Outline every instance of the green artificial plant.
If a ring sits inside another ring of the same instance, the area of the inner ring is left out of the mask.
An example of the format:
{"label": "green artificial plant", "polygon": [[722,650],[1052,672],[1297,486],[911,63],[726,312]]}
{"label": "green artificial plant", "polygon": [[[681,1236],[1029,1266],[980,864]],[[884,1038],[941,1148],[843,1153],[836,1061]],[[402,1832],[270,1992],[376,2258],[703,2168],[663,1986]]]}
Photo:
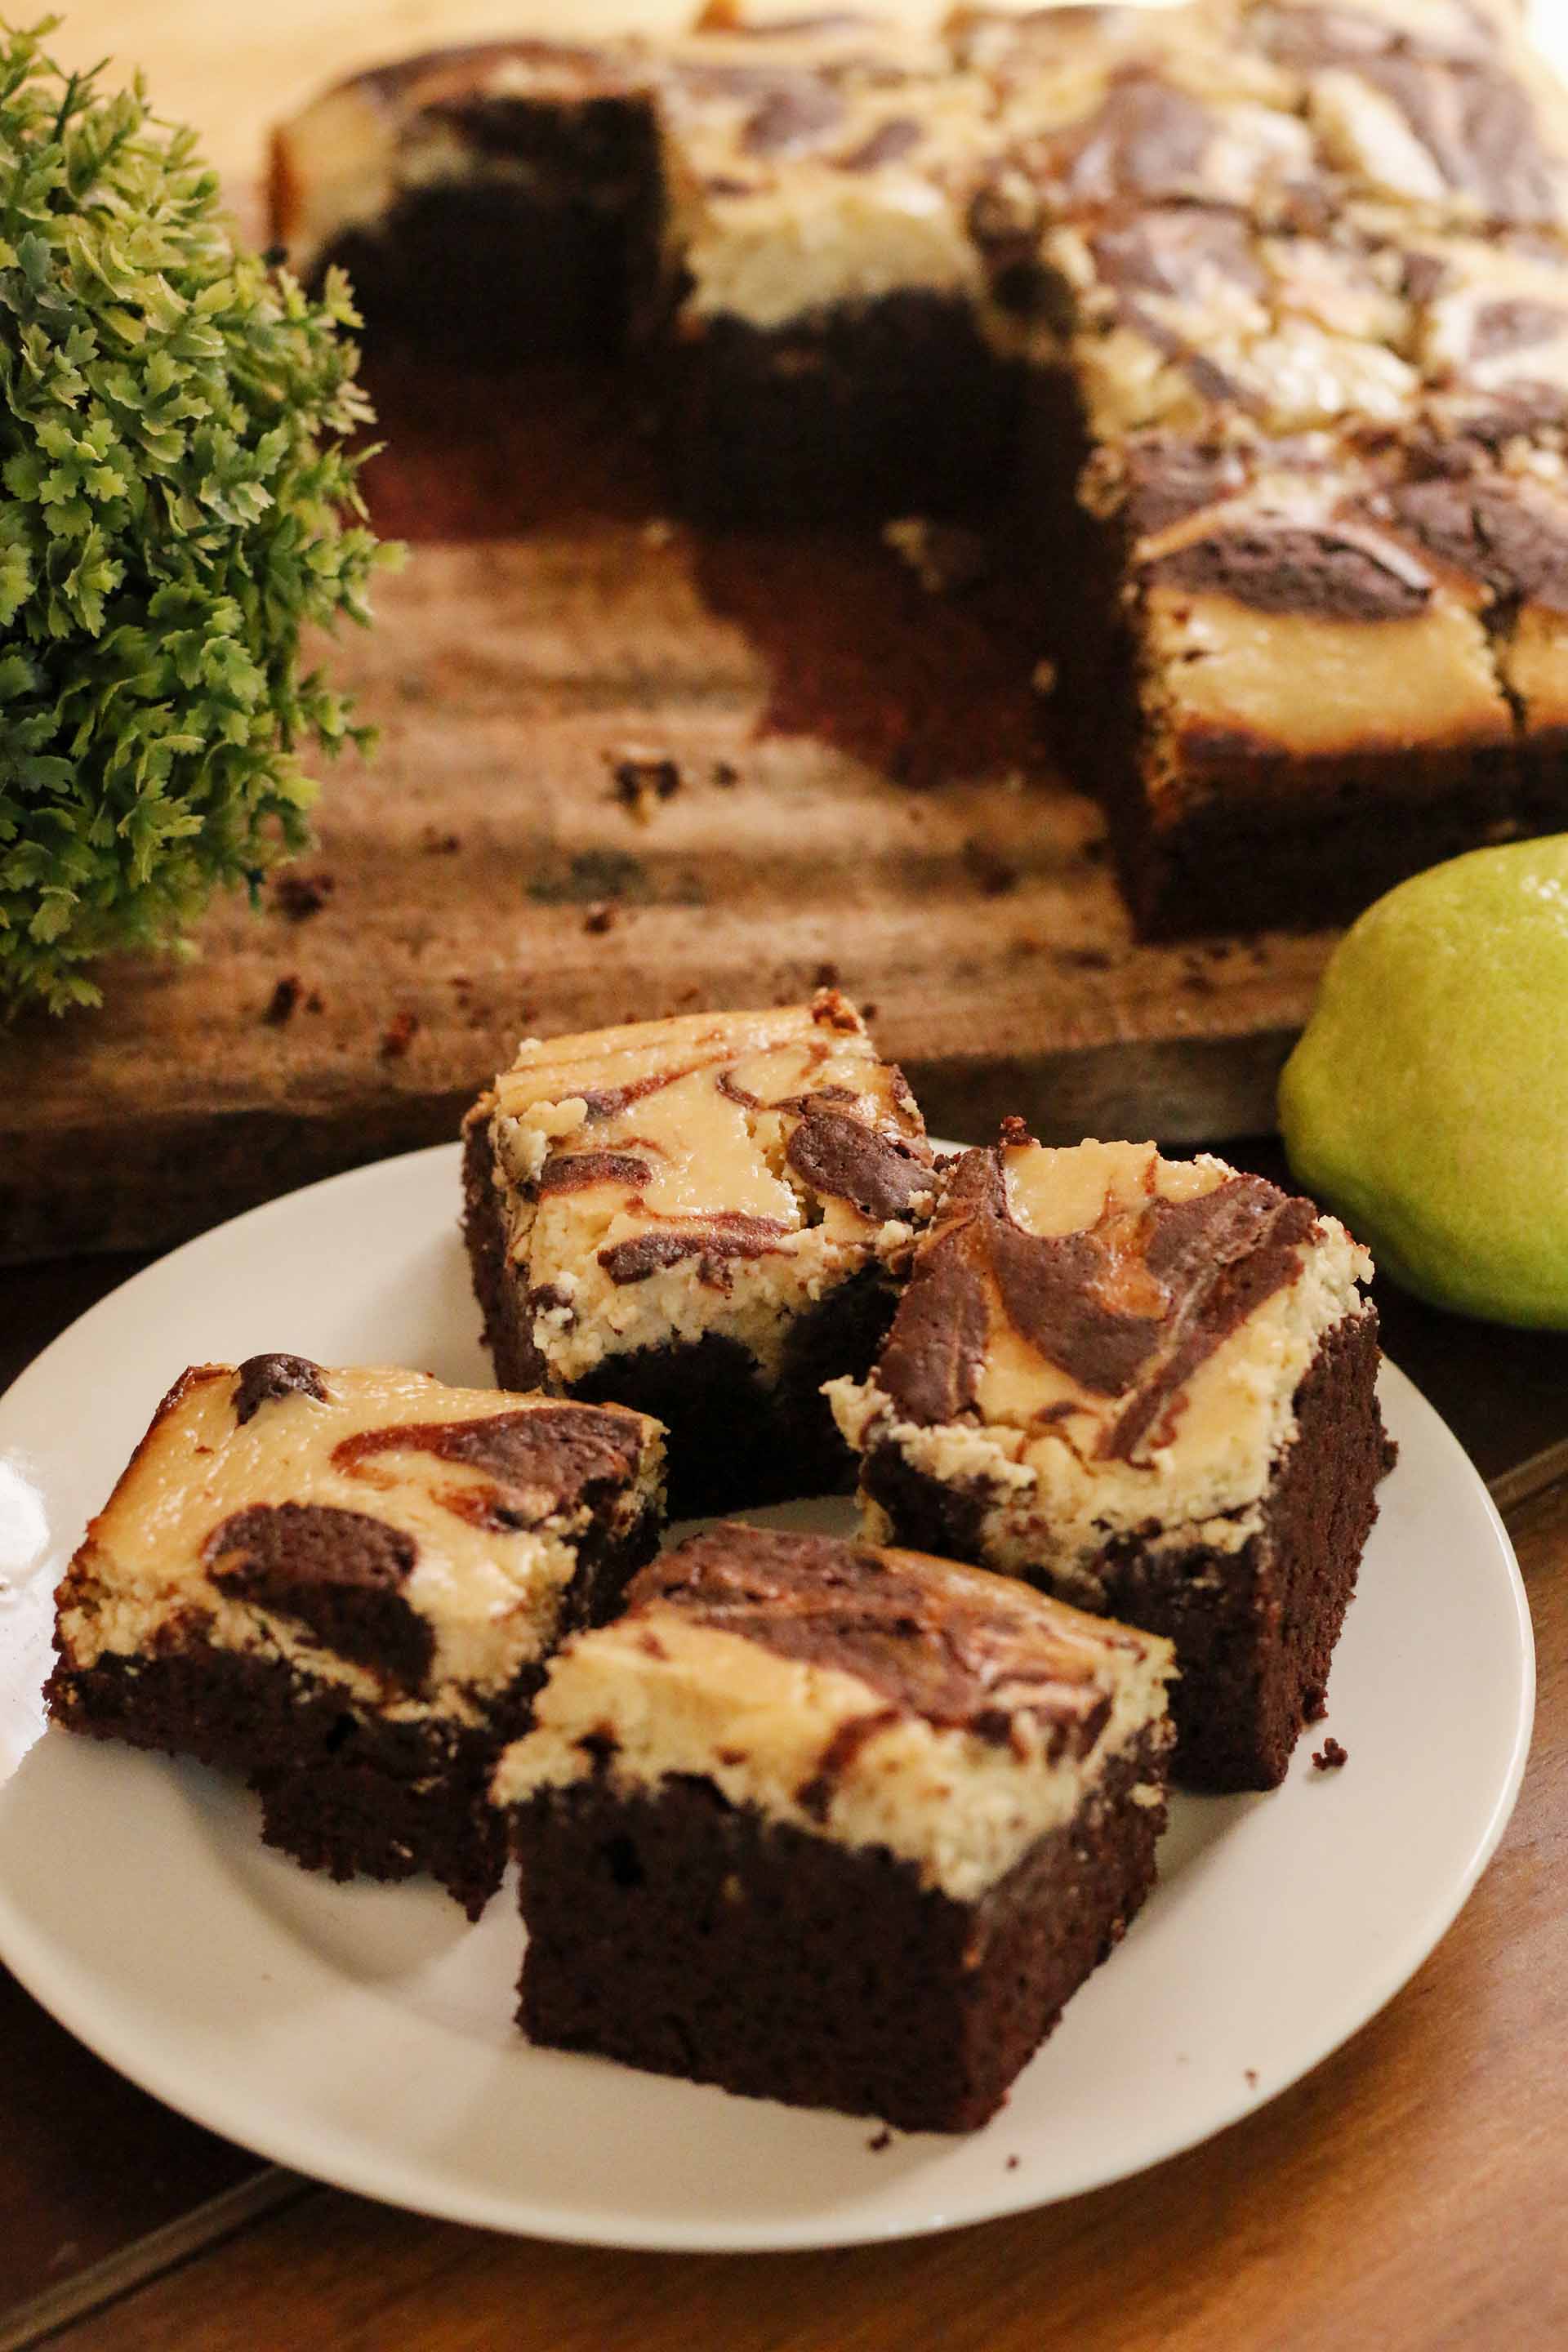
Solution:
{"label": "green artificial plant", "polygon": [[370,574],[394,553],[367,529],[354,476],[367,451],[349,447],[372,414],[355,381],[354,310],[339,275],[315,299],[237,239],[192,133],[152,116],[142,86],[100,92],[95,73],[65,74],[45,52],[53,19],[24,31],[0,25],[0,1004],[38,1001],[57,1011],[100,996],[86,967],[106,950],[175,944],[216,887],[248,884],[302,844],[314,790],[300,753],[365,742],[342,696],[300,659],[301,631],[345,614],[363,622]]}

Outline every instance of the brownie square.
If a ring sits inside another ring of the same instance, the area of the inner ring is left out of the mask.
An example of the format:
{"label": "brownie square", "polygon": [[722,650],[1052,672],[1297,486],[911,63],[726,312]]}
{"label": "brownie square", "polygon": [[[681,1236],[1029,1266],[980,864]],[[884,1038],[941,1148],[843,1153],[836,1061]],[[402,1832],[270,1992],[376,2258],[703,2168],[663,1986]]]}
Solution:
{"label": "brownie square", "polygon": [[174,1386],[71,1563],[57,1594],[57,1663],[47,1690],[52,1718],[71,1730],[193,1757],[244,1777],[261,1798],[264,1837],[310,1868],[393,1880],[427,1870],[475,1916],[500,1879],[505,1851],[485,1793],[497,1754],[527,1723],[548,1654],[563,1634],[614,1612],[630,1576],[656,1549],[661,1520],[662,1432],[634,1412],[460,1389],[397,1369],[326,1370],[300,1357],[263,1355],[238,1366],[192,1367]]}
{"label": "brownie square", "polygon": [[1376,1314],[1359,1294],[1371,1263],[1336,1221],[1213,1158],[1167,1163],[1151,1145],[1089,1143],[1058,1151],[1038,1147],[1014,1121],[995,1147],[968,1152],[947,1171],[942,1199],[870,1380],[833,1384],[835,1412],[859,1454],[867,1535],[968,1559],[1171,1638],[1177,1654],[1175,1776],[1200,1789],[1269,1788],[1281,1780],[1301,1725],[1321,1712],[1330,1664],[1390,1455],[1378,1409]]}
{"label": "brownie square", "polygon": [[466,1120],[466,1232],[489,1341],[501,1382],[637,1406],[670,1429],[671,1509],[678,1517],[847,1486],[853,1469],[820,1391],[826,1378],[868,1366],[893,1310],[893,1274],[932,1197],[934,1181],[921,1120],[899,1071],[880,1060],[859,1016],[836,992],[823,992],[810,1004],[769,1011],[696,1014],[525,1045]]}
{"label": "brownie square", "polygon": [[1151,1885],[1164,1809],[1169,1646],[978,1571],[822,1537],[781,1535],[730,1525],[691,1539],[642,1573],[617,1623],[567,1644],[541,1695],[535,1729],[503,1757],[494,1791],[512,1817],[527,1935],[519,2018],[531,2039],[761,2096],[879,2116],[907,2129],[969,2130],[988,2119],[1077,1987],[1119,1939]]}

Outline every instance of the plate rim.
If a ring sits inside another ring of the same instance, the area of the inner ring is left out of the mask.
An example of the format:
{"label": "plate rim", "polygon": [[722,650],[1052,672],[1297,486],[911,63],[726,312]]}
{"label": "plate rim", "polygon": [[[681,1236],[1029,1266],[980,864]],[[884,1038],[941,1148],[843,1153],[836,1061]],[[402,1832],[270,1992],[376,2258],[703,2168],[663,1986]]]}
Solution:
{"label": "plate rim", "polygon": [[[1450,1929],[1500,1844],[1515,1806],[1530,1752],[1536,1686],[1534,1642],[1527,1596],[1510,1538],[1485,1483],[1446,1422],[1406,1375],[1384,1357],[1382,1371],[1401,1412],[1423,1420],[1479,1501],[1511,1606],[1508,1632],[1519,1677],[1506,1764],[1463,1868],[1350,1996],[1329,2003],[1310,2047],[1248,2098],[1215,2095],[1199,2108],[1187,2108],[1147,2153],[1042,2196],[1024,2173],[1003,2173],[984,2210],[896,2213],[879,2219],[851,2208],[837,2227],[835,2208],[783,2217],[764,2227],[663,2216],[649,2226],[568,2208],[563,2212],[513,2189],[477,2197],[470,2182],[444,2183],[428,2164],[349,2137],[334,2123],[326,2170],[308,2148],[312,2119],[299,2116],[279,2131],[270,2109],[260,2131],[243,2116],[244,2087],[212,2095],[111,2012],[108,2032],[90,2004],[60,1998],[48,1975],[50,1937],[16,1910],[0,1876],[0,1959],[56,2021],[139,2087],[199,2125],[274,2163],[405,2210],[557,2242],[642,2251],[733,2252],[793,2251],[893,2242],[1043,2208],[1138,2175],[1215,2137],[1282,2094],[1342,2047],[1409,1982]],[[167,1278],[168,1269],[331,1192],[442,1161],[456,1171],[461,1146],[440,1143],[373,1160],[285,1192],[207,1228],[128,1277],[77,1317],[0,1394],[0,1451],[11,1413],[25,1410],[35,1384],[47,1385],[56,1355],[84,1344],[97,1318],[125,1313],[128,1297]]]}

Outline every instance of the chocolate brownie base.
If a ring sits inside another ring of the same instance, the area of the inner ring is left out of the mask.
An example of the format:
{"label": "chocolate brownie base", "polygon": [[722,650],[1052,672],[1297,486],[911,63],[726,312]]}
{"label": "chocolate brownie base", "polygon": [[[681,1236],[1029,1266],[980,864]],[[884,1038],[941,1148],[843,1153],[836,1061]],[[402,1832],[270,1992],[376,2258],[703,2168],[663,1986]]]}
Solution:
{"label": "chocolate brownie base", "polygon": [[[733,1339],[710,1331],[699,1342],[612,1353],[568,1391],[580,1402],[626,1404],[663,1421],[669,1431],[667,1472],[669,1516],[674,1519],[715,1514],[821,1493],[847,1492],[854,1484],[854,1463],[821,1392],[822,1382],[842,1373],[863,1379],[885,1337],[895,1302],[881,1268],[870,1265],[828,1291],[795,1321],[786,1340],[778,1381],[764,1382],[752,1354]],[[487,1129],[480,1123],[468,1131],[464,1158],[464,1230],[488,1347],[501,1387],[525,1391],[547,1384],[547,1369],[526,1328],[526,1295],[507,1277],[501,1199],[490,1179],[491,1155]]]}
{"label": "chocolate brownie base", "polygon": [[966,511],[994,502],[1009,469],[1020,394],[1021,373],[988,345],[966,299],[906,290],[764,330],[728,313],[683,322],[668,353],[666,414],[675,483],[681,506],[698,521],[722,528],[769,527]]}
{"label": "chocolate brownie base", "polygon": [[1141,728],[1136,713],[1126,710],[1119,726],[1102,703],[1105,729],[1099,788],[1109,815],[1120,877],[1141,936],[1151,940],[1236,930],[1239,909],[1249,928],[1309,929],[1348,922],[1384,892],[1419,870],[1477,847],[1568,826],[1568,770],[1510,747],[1353,756],[1331,761],[1293,760],[1260,746],[1250,754],[1241,746],[1208,779],[1214,793],[1170,825],[1153,823],[1142,787]]}
{"label": "chocolate brownie base", "polygon": [[[1332,1654],[1355,1584],[1361,1552],[1376,1516],[1375,1488],[1394,1461],[1374,1394],[1379,1351],[1375,1313],[1368,1311],[1329,1332],[1295,1395],[1298,1435],[1275,1472],[1258,1531],[1240,1551],[1157,1549],[1121,1538],[1090,1564],[1103,1586],[1102,1613],[1168,1637],[1175,1645],[1179,1672],[1171,1697],[1176,1737],[1172,1776],[1191,1788],[1216,1792],[1273,1788],[1282,1780],[1302,1724],[1321,1714]],[[862,1487],[888,1514],[898,1543],[990,1567],[981,1534],[988,1496],[974,1482],[950,1486],[912,1467],[897,1449],[883,1445],[868,1454],[862,1466]],[[1082,1607],[1082,1588],[1043,1569],[1029,1580]]]}
{"label": "chocolate brownie base", "polygon": [[904,2129],[958,2132],[984,2124],[1077,1988],[1118,1942],[1150,1887],[1165,1806],[1131,1801],[1134,1785],[1162,1780],[1163,1761],[1149,1737],[1111,1761],[1072,1822],[1041,1840],[973,1905],[921,1885],[917,1868],[879,1848],[850,1849],[731,1805],[707,1780],[672,1777],[654,1794],[616,1792],[605,1778],[539,1794],[517,1811],[515,1833],[528,1937],[518,2017],[531,2040],[786,2103],[876,2116]]}
{"label": "chocolate brownie base", "polygon": [[[356,306],[372,327],[395,326],[427,346],[456,342],[469,358],[491,363],[543,357],[614,357],[623,350],[632,318],[649,309],[656,282],[661,201],[657,129],[647,98],[601,97],[567,108],[521,100],[485,101],[463,125],[480,167],[486,152],[507,160],[507,173],[435,184],[403,193],[374,230],[349,230],[324,250],[310,272],[315,286],[334,263],[349,271]],[[274,195],[275,216],[288,217],[287,197]]]}
{"label": "chocolate brownie base", "polygon": [[[52,1719],[71,1731],[194,1759],[243,1778],[261,1799],[263,1838],[303,1864],[344,1881],[357,1874],[389,1882],[428,1872],[476,1919],[500,1882],[506,1857],[504,1836],[488,1798],[489,1780],[500,1748],[527,1728],[544,1663],[525,1668],[480,1727],[434,1717],[395,1720],[363,1712],[339,1692],[282,1661],[196,1643],[182,1649],[178,1627],[171,1627],[169,1644],[153,1655],[107,1654],[86,1669],[58,1663],[45,1692]],[[562,1633],[605,1622],[619,1609],[627,1581],[658,1549],[658,1521],[648,1513],[624,1541],[584,1544],[577,1573],[563,1600]]]}

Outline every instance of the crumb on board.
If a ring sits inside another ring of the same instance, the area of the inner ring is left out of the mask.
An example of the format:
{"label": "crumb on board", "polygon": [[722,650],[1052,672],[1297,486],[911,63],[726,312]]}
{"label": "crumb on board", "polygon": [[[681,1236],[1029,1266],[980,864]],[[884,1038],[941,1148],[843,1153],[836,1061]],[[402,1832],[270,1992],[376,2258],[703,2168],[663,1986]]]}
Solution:
{"label": "crumb on board", "polygon": [[427,855],[455,855],[461,847],[460,836],[454,831],[445,831],[434,826],[426,826],[421,837],[421,849]]}
{"label": "crumb on board", "polygon": [[1018,868],[988,843],[973,837],[964,842],[962,853],[963,866],[984,897],[1000,897],[1018,887],[1020,877]]}
{"label": "crumb on board", "polygon": [[657,803],[672,798],[681,786],[682,777],[678,762],[667,753],[638,747],[626,747],[609,753],[614,795],[639,823],[649,823]]}
{"label": "crumb on board", "polygon": [[715,786],[724,789],[733,788],[739,782],[739,770],[728,760],[720,760],[713,764],[712,780]]}
{"label": "crumb on board", "polygon": [[1248,2067],[1244,2070],[1245,2079],[1249,2088],[1256,2089],[1258,2084],[1259,2078],[1257,2068]]}
{"label": "crumb on board", "polygon": [[381,1037],[379,1051],[384,1060],[402,1059],[407,1054],[420,1025],[417,1016],[410,1011],[403,1010],[397,1013]]}
{"label": "crumb on board", "polygon": [[812,984],[814,988],[835,990],[838,989],[840,977],[838,965],[830,961],[825,961],[816,967]]}
{"label": "crumb on board", "polygon": [[1020,2157],[1016,2152],[1006,2158],[1006,2168],[1010,2170],[1017,2168],[1020,2163]]}
{"label": "crumb on board", "polygon": [[321,910],[335,887],[334,876],[325,872],[311,875],[290,870],[275,877],[273,887],[273,899],[276,909],[290,922],[302,922]]}
{"label": "crumb on board", "polygon": [[296,974],[288,974],[278,981],[261,1017],[266,1025],[282,1027],[291,1019],[302,994],[302,983]]}
{"label": "crumb on board", "polygon": [[868,2139],[867,2143],[868,2148],[872,2152],[881,2152],[892,2145],[893,2134],[889,2127],[884,2126]]}
{"label": "crumb on board", "polygon": [[612,929],[619,910],[614,901],[596,901],[590,905],[584,915],[583,928],[585,932],[596,935],[605,934]]}
{"label": "crumb on board", "polygon": [[304,1010],[309,1014],[321,1014],[325,1010],[325,1000],[319,990],[312,989],[305,998]]}
{"label": "crumb on board", "polygon": [[1312,1752],[1312,1767],[1319,1772],[1327,1772],[1340,1769],[1348,1761],[1348,1750],[1331,1735],[1325,1738],[1322,1748]]}

